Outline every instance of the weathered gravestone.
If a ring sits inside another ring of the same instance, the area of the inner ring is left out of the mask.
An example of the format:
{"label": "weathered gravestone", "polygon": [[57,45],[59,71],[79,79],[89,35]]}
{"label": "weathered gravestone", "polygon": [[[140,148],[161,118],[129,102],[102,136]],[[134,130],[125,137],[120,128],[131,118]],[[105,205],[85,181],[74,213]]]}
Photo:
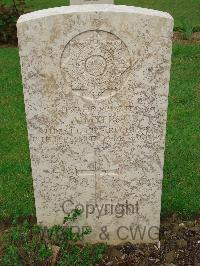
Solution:
{"label": "weathered gravestone", "polygon": [[166,124],[168,89],[170,74],[171,42],[173,19],[167,13],[134,7],[107,5],[85,5],[56,8],[35,12],[21,16],[17,24],[28,130],[37,217],[38,222],[48,226],[62,222],[64,217],[70,210],[80,207],[83,212],[76,229],[91,225],[93,232],[86,240],[92,242],[107,241],[110,245],[129,241],[133,243],[140,242],[153,242],[158,240],[163,170],[165,131]]}

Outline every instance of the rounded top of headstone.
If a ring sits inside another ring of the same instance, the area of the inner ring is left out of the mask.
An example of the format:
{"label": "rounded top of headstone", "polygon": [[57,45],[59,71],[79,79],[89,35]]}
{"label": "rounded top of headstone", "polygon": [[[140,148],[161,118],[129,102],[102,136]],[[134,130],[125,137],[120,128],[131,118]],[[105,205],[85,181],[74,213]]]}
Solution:
{"label": "rounded top of headstone", "polygon": [[172,17],[169,13],[151,9],[143,8],[138,7],[121,5],[103,4],[90,4],[86,5],[79,5],[65,6],[45,9],[28,13],[23,15],[18,19],[17,24],[28,21],[42,18],[54,15],[59,15],[71,13],[96,12],[96,11],[105,12],[116,12],[136,14],[141,15],[148,16],[159,17],[171,20],[173,21]]}

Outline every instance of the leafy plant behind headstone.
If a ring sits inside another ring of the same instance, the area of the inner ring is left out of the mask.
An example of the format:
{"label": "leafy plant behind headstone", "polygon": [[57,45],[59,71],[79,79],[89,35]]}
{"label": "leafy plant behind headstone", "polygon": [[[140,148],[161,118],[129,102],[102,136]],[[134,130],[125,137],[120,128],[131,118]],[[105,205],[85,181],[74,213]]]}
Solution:
{"label": "leafy plant behind headstone", "polygon": [[25,4],[25,1],[23,0],[16,1],[14,0],[13,1],[11,5],[6,5],[2,3],[0,3],[0,44],[17,44],[17,35],[16,24],[18,17],[24,13]]}

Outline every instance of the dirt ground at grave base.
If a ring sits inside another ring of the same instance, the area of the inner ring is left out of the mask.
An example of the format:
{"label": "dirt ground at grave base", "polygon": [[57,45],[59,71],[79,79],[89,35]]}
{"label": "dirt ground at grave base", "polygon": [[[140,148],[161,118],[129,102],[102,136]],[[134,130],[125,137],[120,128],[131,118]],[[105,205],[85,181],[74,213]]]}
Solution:
{"label": "dirt ground at grave base", "polygon": [[184,39],[183,34],[182,32],[174,32],[173,35],[173,43],[186,44],[200,44],[200,32],[195,32],[192,34],[192,38],[189,40]]}
{"label": "dirt ground at grave base", "polygon": [[[108,249],[101,262],[94,266],[149,266],[157,265],[162,266],[200,266],[200,217],[193,219],[189,220],[185,220],[178,218],[174,215],[171,217],[161,219],[160,236],[160,241],[156,244],[149,244],[135,245],[128,243],[124,245],[120,246],[109,246]],[[7,224],[0,228],[0,242],[4,230],[10,226]],[[35,223],[35,219],[31,219],[30,223]],[[3,254],[0,246],[0,258]]]}
{"label": "dirt ground at grave base", "polygon": [[[3,234],[3,229],[0,229],[0,242],[1,242]],[[0,257],[1,258],[2,258],[3,254],[2,247],[0,245]],[[0,259],[0,261],[2,260]]]}
{"label": "dirt ground at grave base", "polygon": [[174,266],[178,265],[183,266],[200,266],[200,217],[194,220],[184,221],[173,216],[169,218],[162,219],[161,223],[160,234],[160,240],[158,244],[151,244],[133,245],[129,243],[125,245],[121,246],[109,247],[107,252],[104,257],[101,263],[96,264],[96,266],[151,266],[155,265],[164,266]]}

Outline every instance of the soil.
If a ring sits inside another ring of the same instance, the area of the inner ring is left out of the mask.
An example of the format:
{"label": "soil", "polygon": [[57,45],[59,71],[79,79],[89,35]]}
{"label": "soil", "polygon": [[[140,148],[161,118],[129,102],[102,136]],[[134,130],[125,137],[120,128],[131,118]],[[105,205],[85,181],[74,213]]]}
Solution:
{"label": "soil", "polygon": [[174,32],[173,35],[173,43],[188,44],[200,44],[200,32],[194,32],[192,35],[192,36],[191,40],[185,40],[183,36],[183,33],[181,32]]}
{"label": "soil", "polygon": [[184,221],[173,216],[168,218],[161,221],[160,236],[160,241],[156,244],[151,244],[133,245],[129,243],[125,245],[121,246],[109,247],[109,248],[103,259],[103,262],[96,264],[96,266],[130,266],[134,265],[139,266],[151,266],[155,265],[164,266],[200,266],[200,217],[197,219],[188,221]]}
{"label": "soil", "polygon": [[[3,229],[0,229],[0,242],[1,244],[3,233]],[[3,252],[1,246],[0,247],[0,259],[3,255]],[[0,260],[1,262],[1,258]]]}

